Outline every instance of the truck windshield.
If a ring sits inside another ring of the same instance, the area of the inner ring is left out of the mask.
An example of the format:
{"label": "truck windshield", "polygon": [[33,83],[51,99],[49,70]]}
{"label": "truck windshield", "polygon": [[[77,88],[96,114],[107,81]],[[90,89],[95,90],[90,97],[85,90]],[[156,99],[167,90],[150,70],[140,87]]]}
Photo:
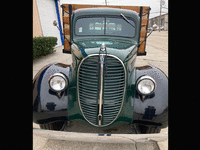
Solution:
{"label": "truck windshield", "polygon": [[131,26],[134,25],[135,26],[135,22],[134,21],[129,19],[129,21],[130,21],[132,25],[130,25],[129,23],[122,18],[118,18],[102,17],[93,17],[89,18],[81,18],[76,21],[75,28],[75,34],[78,36],[88,35],[86,36],[105,35],[118,36],[127,37],[134,37],[135,35],[135,28],[136,27]]}

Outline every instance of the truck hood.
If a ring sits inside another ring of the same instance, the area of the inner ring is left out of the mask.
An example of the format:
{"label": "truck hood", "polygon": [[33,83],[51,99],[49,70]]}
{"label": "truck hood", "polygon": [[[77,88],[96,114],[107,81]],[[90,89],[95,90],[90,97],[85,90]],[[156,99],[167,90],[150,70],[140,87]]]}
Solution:
{"label": "truck hood", "polygon": [[125,60],[130,53],[134,50],[136,51],[137,43],[135,40],[133,40],[122,38],[115,38],[112,37],[108,38],[86,38],[74,41],[74,45],[75,43],[81,50],[83,56],[86,57],[87,55],[94,54],[98,54],[101,46],[103,42],[105,44],[107,52],[107,54],[111,54],[116,56],[122,60],[123,61]]}

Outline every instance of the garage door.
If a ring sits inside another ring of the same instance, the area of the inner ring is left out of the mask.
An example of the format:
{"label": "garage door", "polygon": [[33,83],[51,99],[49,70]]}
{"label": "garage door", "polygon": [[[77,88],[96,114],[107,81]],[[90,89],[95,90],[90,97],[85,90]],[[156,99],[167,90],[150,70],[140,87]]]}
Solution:
{"label": "garage door", "polygon": [[62,45],[61,41],[60,34],[59,30],[54,26],[53,25],[53,21],[56,20],[58,22],[56,11],[55,2],[54,0],[37,0],[37,4],[38,8],[39,16],[41,24],[41,26],[43,34],[44,37],[49,36],[57,37],[58,41],[57,40],[57,45],[55,46],[60,46]]}

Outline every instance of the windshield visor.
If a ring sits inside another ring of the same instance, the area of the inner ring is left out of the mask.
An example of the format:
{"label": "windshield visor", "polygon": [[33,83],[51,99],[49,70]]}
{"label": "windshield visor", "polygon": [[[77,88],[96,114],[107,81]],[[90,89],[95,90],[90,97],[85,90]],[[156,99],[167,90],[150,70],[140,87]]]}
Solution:
{"label": "windshield visor", "polygon": [[90,36],[107,35],[111,36],[130,37],[134,37],[135,35],[135,27],[132,26],[135,26],[135,22],[134,21],[129,19],[129,20],[132,25],[131,25],[122,18],[118,18],[100,17],[92,17],[90,18],[81,18],[76,21],[75,28],[75,34],[78,36],[83,36],[85,35]]}

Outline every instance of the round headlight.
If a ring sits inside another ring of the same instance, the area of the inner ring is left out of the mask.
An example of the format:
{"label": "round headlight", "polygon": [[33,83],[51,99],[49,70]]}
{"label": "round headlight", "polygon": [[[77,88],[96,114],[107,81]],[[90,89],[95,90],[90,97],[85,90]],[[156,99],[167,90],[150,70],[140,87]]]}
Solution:
{"label": "round headlight", "polygon": [[152,77],[148,76],[143,76],[139,78],[136,85],[136,88],[138,92],[139,93],[143,95],[149,95],[153,93],[155,91],[156,87],[156,83],[154,79]]}
{"label": "round headlight", "polygon": [[49,86],[52,90],[56,92],[60,92],[64,90],[65,90],[68,85],[68,81],[64,75],[60,73],[56,73],[52,75],[49,79]]}

